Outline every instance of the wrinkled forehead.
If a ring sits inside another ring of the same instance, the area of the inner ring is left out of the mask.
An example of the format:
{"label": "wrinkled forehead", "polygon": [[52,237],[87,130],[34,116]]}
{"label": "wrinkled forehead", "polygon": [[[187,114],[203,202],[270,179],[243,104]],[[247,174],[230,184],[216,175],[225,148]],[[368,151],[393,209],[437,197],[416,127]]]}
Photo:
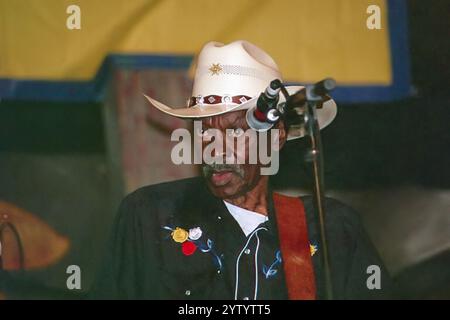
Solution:
{"label": "wrinkled forehead", "polygon": [[242,110],[238,111],[229,112],[224,114],[211,117],[203,118],[202,121],[202,125],[209,128],[225,129],[229,128],[233,128],[237,126],[244,128],[248,128],[245,118],[246,110]]}

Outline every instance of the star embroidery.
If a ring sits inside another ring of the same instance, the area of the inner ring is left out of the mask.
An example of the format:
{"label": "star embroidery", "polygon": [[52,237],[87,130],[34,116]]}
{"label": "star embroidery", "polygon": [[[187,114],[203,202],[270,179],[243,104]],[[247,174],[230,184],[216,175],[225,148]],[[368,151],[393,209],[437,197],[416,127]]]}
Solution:
{"label": "star embroidery", "polygon": [[215,64],[211,64],[213,65],[209,68],[209,70],[211,73],[211,75],[219,75],[219,73],[223,70],[219,63]]}

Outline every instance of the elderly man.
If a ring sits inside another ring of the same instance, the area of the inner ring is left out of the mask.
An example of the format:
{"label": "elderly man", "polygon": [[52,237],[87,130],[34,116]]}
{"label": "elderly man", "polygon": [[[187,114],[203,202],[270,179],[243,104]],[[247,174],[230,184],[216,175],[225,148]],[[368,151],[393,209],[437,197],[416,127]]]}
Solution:
{"label": "elderly man", "polygon": [[[199,119],[202,128],[198,133],[204,148],[221,138],[227,147],[221,150],[212,150],[214,161],[203,161],[203,177],[188,179],[144,187],[127,196],[121,204],[104,264],[91,294],[97,298],[154,299],[324,299],[323,265],[321,260],[317,218],[311,197],[291,198],[272,192],[268,175],[262,175],[262,169],[268,165],[250,160],[250,153],[259,147],[247,137],[232,145],[226,143],[250,132],[246,115],[255,105],[259,95],[273,79],[282,79],[278,67],[270,56],[258,47],[246,41],[237,41],[227,45],[211,42],[205,45],[198,57],[192,96],[186,108],[172,108],[149,97],[150,104],[173,117]],[[390,288],[389,277],[373,247],[363,231],[356,212],[335,200],[325,199],[326,224],[334,297],[340,299],[359,299],[385,297]],[[304,135],[301,127],[287,127],[287,122],[281,120],[268,133],[270,140],[277,142],[270,152],[276,153],[289,140]],[[318,114],[320,127],[324,127],[331,122],[337,112],[334,100],[328,100]],[[289,93],[296,92],[300,87],[288,86]],[[211,132],[220,133],[213,139]],[[255,133],[258,140],[263,132]],[[229,158],[240,161],[229,162]]]}

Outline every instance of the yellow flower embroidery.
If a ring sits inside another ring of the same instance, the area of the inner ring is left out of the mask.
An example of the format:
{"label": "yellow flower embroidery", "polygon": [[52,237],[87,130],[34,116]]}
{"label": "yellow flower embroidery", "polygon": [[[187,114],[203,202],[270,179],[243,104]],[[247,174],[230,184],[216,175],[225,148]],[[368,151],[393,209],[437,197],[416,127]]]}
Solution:
{"label": "yellow flower embroidery", "polygon": [[315,253],[316,253],[318,249],[317,245],[311,245],[310,243],[310,251],[312,257]]}
{"label": "yellow flower embroidery", "polygon": [[182,243],[186,241],[188,239],[189,233],[185,230],[181,228],[177,227],[172,233],[172,237],[175,242]]}

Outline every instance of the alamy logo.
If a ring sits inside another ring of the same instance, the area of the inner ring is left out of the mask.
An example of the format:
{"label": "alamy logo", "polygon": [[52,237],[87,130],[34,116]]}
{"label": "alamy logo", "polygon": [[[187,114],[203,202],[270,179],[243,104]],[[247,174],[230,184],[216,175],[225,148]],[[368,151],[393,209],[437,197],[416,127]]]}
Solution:
{"label": "alamy logo", "polygon": [[381,10],[379,6],[377,5],[371,5],[367,7],[366,13],[371,15],[367,18],[366,23],[366,25],[369,30],[380,30],[381,28]]}
{"label": "alamy logo", "polygon": [[261,164],[261,175],[273,175],[277,173],[279,168],[279,129],[273,129],[262,132],[257,132],[251,129],[245,130],[239,128],[235,129],[228,129],[224,132],[218,129],[210,128],[203,130],[201,121],[194,121],[193,137],[188,129],[180,128],[174,130],[171,136],[171,141],[179,142],[173,148],[171,152],[171,158],[173,163],[177,165],[184,164],[229,165],[252,164]]}
{"label": "alamy logo", "polygon": [[366,285],[369,290],[380,289],[381,289],[381,270],[379,266],[377,265],[371,265],[367,267],[366,273],[371,275],[367,278]]}
{"label": "alamy logo", "polygon": [[71,265],[67,267],[66,272],[66,273],[71,275],[66,279],[66,285],[69,290],[81,290],[81,268],[77,265]]}
{"label": "alamy logo", "polygon": [[69,5],[66,10],[66,14],[71,14],[67,17],[66,24],[67,29],[72,30],[77,30],[81,29],[81,10],[79,6],[77,5]]}

